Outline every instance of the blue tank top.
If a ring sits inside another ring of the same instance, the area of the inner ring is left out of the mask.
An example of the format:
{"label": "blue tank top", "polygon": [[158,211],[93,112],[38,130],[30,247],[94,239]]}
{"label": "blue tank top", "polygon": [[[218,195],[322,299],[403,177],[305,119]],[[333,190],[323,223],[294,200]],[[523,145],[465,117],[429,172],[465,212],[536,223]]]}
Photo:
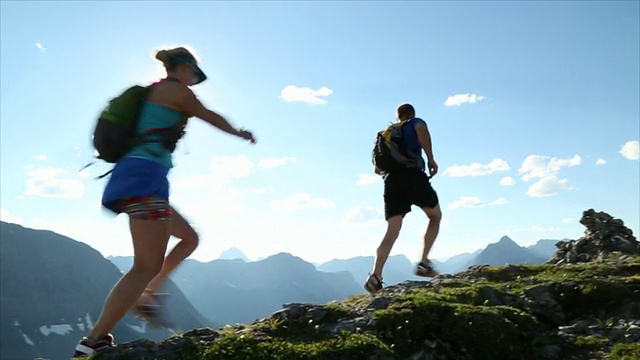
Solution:
{"label": "blue tank top", "polygon": [[422,148],[419,141],[415,127],[419,123],[427,124],[426,122],[420,118],[413,118],[406,123],[403,127],[403,136],[408,149],[415,152],[421,152]]}
{"label": "blue tank top", "polygon": [[417,167],[424,171],[426,165],[422,156],[422,147],[420,143],[417,135],[416,126],[420,123],[427,124],[424,120],[416,117],[408,121],[402,128],[404,141],[406,146],[409,151],[410,155],[415,159],[417,163]]}
{"label": "blue tank top", "polygon": [[[142,135],[151,129],[155,129],[172,127],[180,121],[183,115],[181,112],[153,103],[145,101],[142,106],[137,131],[137,135]],[[143,143],[135,147],[127,153],[127,157],[143,158],[152,160],[160,164],[169,169],[173,167],[172,157],[171,152],[167,149],[159,142]],[[150,139],[160,139],[161,135],[146,135]]]}

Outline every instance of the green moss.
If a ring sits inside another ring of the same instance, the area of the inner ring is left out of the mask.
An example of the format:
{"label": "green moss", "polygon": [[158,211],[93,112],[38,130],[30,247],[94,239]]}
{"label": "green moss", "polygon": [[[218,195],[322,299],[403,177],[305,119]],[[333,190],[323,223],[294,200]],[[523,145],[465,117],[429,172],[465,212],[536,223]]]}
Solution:
{"label": "green moss", "polygon": [[626,264],[621,264],[616,262],[600,263],[590,263],[570,264],[562,266],[546,265],[548,264],[510,266],[486,267],[480,270],[480,274],[489,281],[501,283],[508,282],[512,285],[533,281],[542,282],[607,278],[620,278],[630,276],[637,273],[637,266],[640,265],[640,256],[631,256]]}
{"label": "green moss", "polygon": [[465,287],[442,288],[438,295],[438,299],[442,301],[446,301],[464,304],[477,305],[489,305],[489,299],[495,297],[500,302],[504,301],[507,294],[506,292],[500,289],[500,287],[495,284],[483,282],[475,284],[467,284]]}
{"label": "green moss", "polygon": [[597,315],[603,311],[608,314],[614,314],[620,310],[619,305],[625,303],[627,299],[633,295],[633,292],[629,286],[629,284],[622,281],[589,279],[574,282],[556,283],[551,284],[557,301],[562,307],[569,320],[588,315]]}
{"label": "green moss", "polygon": [[329,303],[321,307],[321,310],[325,311],[326,315],[323,317],[322,322],[334,322],[338,321],[343,318],[349,317],[351,314],[351,312],[347,306],[343,303]]}
{"label": "green moss", "polygon": [[585,349],[597,349],[609,343],[609,341],[607,338],[593,335],[587,336],[578,336],[575,341],[574,344],[579,347]]}
{"label": "green moss", "polygon": [[523,359],[535,358],[536,344],[540,339],[538,335],[540,328],[535,318],[519,310],[503,306],[476,306],[442,302],[426,291],[419,291],[410,295],[403,296],[397,305],[384,310],[379,310],[374,313],[378,333],[380,338],[395,349],[401,357],[406,357],[423,347],[425,339],[437,337],[448,341],[455,347],[475,355],[475,359],[491,359],[517,356]]}
{"label": "green moss", "polygon": [[332,360],[338,358],[360,358],[375,354],[393,356],[393,352],[382,342],[373,336],[343,332],[333,337],[315,342],[294,342],[271,338],[258,340],[250,336],[227,335],[215,342],[204,354],[203,359],[208,360],[230,359],[275,360],[279,359],[298,360],[314,359],[323,360]]}
{"label": "green moss", "polygon": [[640,344],[636,343],[616,343],[613,347],[610,353],[610,360],[640,360]]}

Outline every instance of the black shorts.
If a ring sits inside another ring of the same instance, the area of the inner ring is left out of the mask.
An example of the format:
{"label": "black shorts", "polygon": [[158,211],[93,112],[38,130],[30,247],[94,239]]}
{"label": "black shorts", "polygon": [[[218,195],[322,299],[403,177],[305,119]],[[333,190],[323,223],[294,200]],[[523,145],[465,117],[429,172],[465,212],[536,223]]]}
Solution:
{"label": "black shorts", "polygon": [[421,207],[433,208],[439,204],[438,196],[432,187],[428,176],[425,172],[419,169],[409,169],[399,172],[390,173],[385,177],[384,185],[385,220],[397,215],[403,215],[411,211],[411,206],[414,205]]}

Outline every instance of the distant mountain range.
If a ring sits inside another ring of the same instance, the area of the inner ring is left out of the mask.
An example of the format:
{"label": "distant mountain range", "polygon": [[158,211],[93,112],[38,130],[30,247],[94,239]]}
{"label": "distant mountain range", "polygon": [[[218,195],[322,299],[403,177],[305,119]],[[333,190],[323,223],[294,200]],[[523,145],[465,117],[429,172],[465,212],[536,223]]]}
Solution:
{"label": "distant mountain range", "polygon": [[[492,265],[515,264],[522,264],[526,263],[533,264],[543,263],[551,257],[556,250],[555,245],[559,240],[540,240],[534,245],[527,247],[520,246],[507,236],[503,236],[498,242],[490,244],[484,249],[477,250],[472,253],[464,253],[453,256],[444,261],[432,260],[437,270],[441,273],[454,274],[464,270],[473,265],[486,264]],[[374,261],[373,256],[344,259],[337,259],[318,265],[319,270],[331,272],[338,271],[349,271],[359,283],[364,282],[368,274],[372,269]],[[408,280],[425,279],[416,277],[413,273],[414,266],[405,255],[395,255],[388,258],[384,268],[383,279],[388,286]]]}
{"label": "distant mountain range", "polygon": [[[339,299],[364,292],[362,285],[372,268],[374,256],[364,256],[347,259],[337,259],[319,264],[312,264],[287,253],[282,253],[254,262],[248,262],[246,257],[238,248],[231,248],[220,256],[233,259],[218,259],[205,263],[190,259],[186,260],[171,277],[189,300],[204,316],[223,324],[252,321],[280,308],[283,303],[299,301],[312,302],[325,302]],[[543,240],[527,248],[520,246],[506,236],[498,242],[473,252],[456,255],[444,261],[433,260],[436,267],[441,273],[456,273],[476,264],[489,264],[493,265],[527,263],[542,263],[553,255],[556,240]],[[425,280],[414,275],[414,265],[405,255],[395,255],[388,258],[383,275],[385,284],[392,285],[408,280]],[[108,257],[121,271],[127,271],[132,265],[132,257]]]}
{"label": "distant mountain range", "polygon": [[556,244],[560,241],[566,241],[571,240],[566,238],[561,240],[545,239],[539,240],[536,244],[526,247],[534,253],[547,260],[553,256],[557,249]]}
{"label": "distant mountain range", "polygon": [[[0,358],[4,360],[19,360],[40,357],[52,360],[69,359],[77,342],[86,335],[97,319],[109,291],[121,275],[117,268],[97,251],[83,243],[49,231],[28,229],[16,224],[0,222],[0,306],[2,310],[0,318]],[[198,313],[174,284],[168,283],[166,289],[171,295],[168,305],[177,330],[186,330],[198,327],[215,325]],[[131,341],[139,338],[162,339],[172,334],[169,330],[151,329],[146,323],[128,314],[113,331],[116,341]]]}
{"label": "distant mountain range", "polygon": [[467,262],[467,266],[484,264],[491,265],[520,264],[537,264],[545,262],[550,257],[545,257],[539,254],[539,251],[534,250],[523,247],[520,246],[507,236],[503,236],[497,243],[490,244],[482,251]]}
{"label": "distant mountain range", "polygon": [[[75,344],[95,322],[108,292],[124,271],[128,271],[132,264],[132,257],[110,257],[106,259],[88,245],[49,231],[28,229],[19,225],[2,222],[0,236],[1,241],[0,274],[1,278],[0,301],[2,309],[0,320],[0,358],[14,360],[42,357],[53,360],[68,358]],[[233,248],[222,253],[221,258],[205,263],[190,259],[184,262],[171,277],[164,290],[170,293],[169,311],[178,331],[207,326],[216,327],[226,324],[251,321],[265,317],[288,302],[325,302],[342,299],[363,292],[362,284],[373,265],[373,256],[333,260],[319,264],[312,264],[288,253],[280,253],[251,263],[239,249]],[[455,273],[477,264],[489,264],[494,265],[544,262],[554,254],[557,240],[542,240],[529,247],[521,247],[506,235],[497,242],[471,253],[460,254],[443,261],[433,260],[440,273]],[[167,337],[171,331],[154,329],[128,314],[113,331],[117,341],[129,341],[142,337],[154,340]],[[418,279],[413,273],[413,265],[403,254],[389,257],[385,267],[384,280],[387,285]]]}
{"label": "distant mountain range", "polygon": [[241,250],[236,247],[232,247],[222,252],[218,259],[223,260],[231,260],[238,259],[242,260],[246,262],[250,262],[250,261],[244,254]]}
{"label": "distant mountain range", "polygon": [[[325,302],[341,299],[364,291],[350,273],[344,271],[330,272],[319,271],[312,264],[287,253],[280,253],[256,262],[248,262],[238,259],[228,260],[220,259],[205,263],[188,259],[170,276],[192,304],[205,316],[222,324],[245,323],[264,317],[281,308],[285,302]],[[109,259],[122,270],[128,270],[132,263],[132,257],[110,257]]]}
{"label": "distant mountain range", "polygon": [[[347,259],[336,259],[317,265],[318,270],[328,272],[336,272],[345,271],[351,273],[356,281],[360,284],[364,283],[368,275],[372,270],[374,263],[374,256],[361,256]],[[420,279],[413,274],[413,269],[412,264],[406,256],[402,255],[389,256],[385,264],[383,277],[385,284],[390,285],[396,284],[408,280],[415,280]],[[359,285],[359,291],[363,288]]]}

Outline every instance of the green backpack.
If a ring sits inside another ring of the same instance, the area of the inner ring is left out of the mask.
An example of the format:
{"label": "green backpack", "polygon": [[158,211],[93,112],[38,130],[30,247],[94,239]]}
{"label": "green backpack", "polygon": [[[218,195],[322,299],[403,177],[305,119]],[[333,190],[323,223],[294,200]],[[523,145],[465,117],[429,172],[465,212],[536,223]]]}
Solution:
{"label": "green backpack", "polygon": [[[130,87],[116,97],[110,100],[108,105],[103,110],[98,118],[93,134],[92,141],[97,154],[96,158],[103,160],[109,163],[115,163],[127,154],[133,147],[146,142],[159,142],[172,153],[175,149],[178,141],[184,134],[188,116],[184,116],[176,125],[168,128],[151,129],[142,135],[137,134],[137,127],[142,106],[148,95],[150,90],[156,83],[147,86],[135,85]],[[98,177],[102,178],[111,172],[110,171]],[[86,165],[82,170],[93,164],[93,162]],[[172,79],[163,79],[165,80],[176,81]]]}
{"label": "green backpack", "polygon": [[105,161],[109,163],[115,163],[127,153],[132,148],[141,141],[136,136],[136,129],[138,122],[141,107],[148,94],[150,87],[136,85],[127,89],[121,94],[110,101],[99,117],[93,133],[93,145],[97,152],[97,158]]}

